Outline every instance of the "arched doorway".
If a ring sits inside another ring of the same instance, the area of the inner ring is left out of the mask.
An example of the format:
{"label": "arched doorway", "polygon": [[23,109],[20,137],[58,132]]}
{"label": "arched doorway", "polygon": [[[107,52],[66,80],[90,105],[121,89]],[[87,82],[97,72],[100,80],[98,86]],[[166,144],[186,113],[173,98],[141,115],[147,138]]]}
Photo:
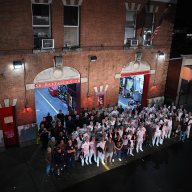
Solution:
{"label": "arched doorway", "polygon": [[124,67],[123,68],[120,74],[120,89],[119,94],[118,105],[123,105],[121,106],[126,107],[128,103],[129,102],[134,104],[140,102],[143,106],[147,106],[147,98],[149,85],[150,75],[150,66],[147,62],[140,60],[142,61],[135,61],[131,62]]}
{"label": "arched doorway", "polygon": [[79,111],[80,107],[80,74],[76,69],[69,67],[62,67],[62,69],[54,68],[49,68],[45,70],[40,72],[35,78],[34,80],[35,88],[35,101],[36,117],[38,124],[40,123],[44,116],[45,117],[49,112],[52,117],[53,117],[57,114],[60,109],[65,114],[69,112],[67,111],[74,110]]}

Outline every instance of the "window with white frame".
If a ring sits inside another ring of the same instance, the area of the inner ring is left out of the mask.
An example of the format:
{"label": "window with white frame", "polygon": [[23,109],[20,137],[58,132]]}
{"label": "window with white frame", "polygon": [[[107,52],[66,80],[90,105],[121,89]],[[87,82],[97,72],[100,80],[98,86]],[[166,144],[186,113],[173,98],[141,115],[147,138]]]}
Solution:
{"label": "window with white frame", "polygon": [[126,12],[126,16],[125,31],[124,44],[126,45],[130,45],[130,40],[135,39],[136,25],[136,11],[132,11],[128,10]]}
{"label": "window with white frame", "polygon": [[51,29],[50,12],[50,4],[32,4],[32,24],[33,28],[34,44],[34,48],[41,48],[42,44],[42,39],[50,39],[51,37]]}
{"label": "window with white frame", "polygon": [[152,13],[147,13],[146,12],[145,17],[143,32],[143,45],[146,46],[150,46],[152,42],[151,41],[151,37],[153,28],[154,20],[154,14]]}
{"label": "window with white frame", "polygon": [[70,47],[79,46],[79,6],[64,6],[64,47]]}

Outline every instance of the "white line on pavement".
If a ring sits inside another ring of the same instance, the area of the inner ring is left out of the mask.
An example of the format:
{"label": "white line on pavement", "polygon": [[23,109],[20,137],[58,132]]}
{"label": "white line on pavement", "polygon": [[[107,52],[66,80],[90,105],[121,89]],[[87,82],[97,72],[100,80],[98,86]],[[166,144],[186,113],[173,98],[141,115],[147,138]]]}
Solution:
{"label": "white line on pavement", "polygon": [[40,95],[49,105],[57,114],[58,112],[48,100],[39,92],[39,90],[36,91],[40,94]]}
{"label": "white line on pavement", "polygon": [[119,102],[120,104],[126,107],[128,106],[120,101]]}

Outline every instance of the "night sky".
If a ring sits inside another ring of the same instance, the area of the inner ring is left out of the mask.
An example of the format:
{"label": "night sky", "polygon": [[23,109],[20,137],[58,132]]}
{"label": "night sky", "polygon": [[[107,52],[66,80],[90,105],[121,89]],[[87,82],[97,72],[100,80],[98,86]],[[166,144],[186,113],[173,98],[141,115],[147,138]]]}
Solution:
{"label": "night sky", "polygon": [[192,36],[187,36],[187,34],[192,34],[192,18],[191,14],[192,12],[189,0],[178,0],[177,5],[177,7],[175,19],[174,30],[172,42],[171,52],[170,57],[172,58],[176,58],[181,57],[182,54],[186,55],[187,54],[192,54]]}
{"label": "night sky", "polygon": [[192,29],[192,21],[191,10],[191,6],[189,4],[191,3],[190,0],[178,0],[177,7],[176,15],[175,20],[175,28],[182,27],[186,27]]}

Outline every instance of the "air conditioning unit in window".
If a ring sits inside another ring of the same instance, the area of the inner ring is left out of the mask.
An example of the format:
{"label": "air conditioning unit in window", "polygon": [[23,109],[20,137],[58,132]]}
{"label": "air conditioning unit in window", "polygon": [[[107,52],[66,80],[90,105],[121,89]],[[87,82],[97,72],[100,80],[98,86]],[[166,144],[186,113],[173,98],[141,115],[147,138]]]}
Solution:
{"label": "air conditioning unit in window", "polygon": [[138,45],[138,40],[134,39],[131,39],[130,44],[131,47],[137,47]]}
{"label": "air conditioning unit in window", "polygon": [[138,40],[134,39],[130,39],[126,38],[124,44],[126,45],[124,46],[131,47],[137,47],[138,45]]}
{"label": "air conditioning unit in window", "polygon": [[42,39],[42,44],[41,48],[44,49],[54,49],[54,39]]}

